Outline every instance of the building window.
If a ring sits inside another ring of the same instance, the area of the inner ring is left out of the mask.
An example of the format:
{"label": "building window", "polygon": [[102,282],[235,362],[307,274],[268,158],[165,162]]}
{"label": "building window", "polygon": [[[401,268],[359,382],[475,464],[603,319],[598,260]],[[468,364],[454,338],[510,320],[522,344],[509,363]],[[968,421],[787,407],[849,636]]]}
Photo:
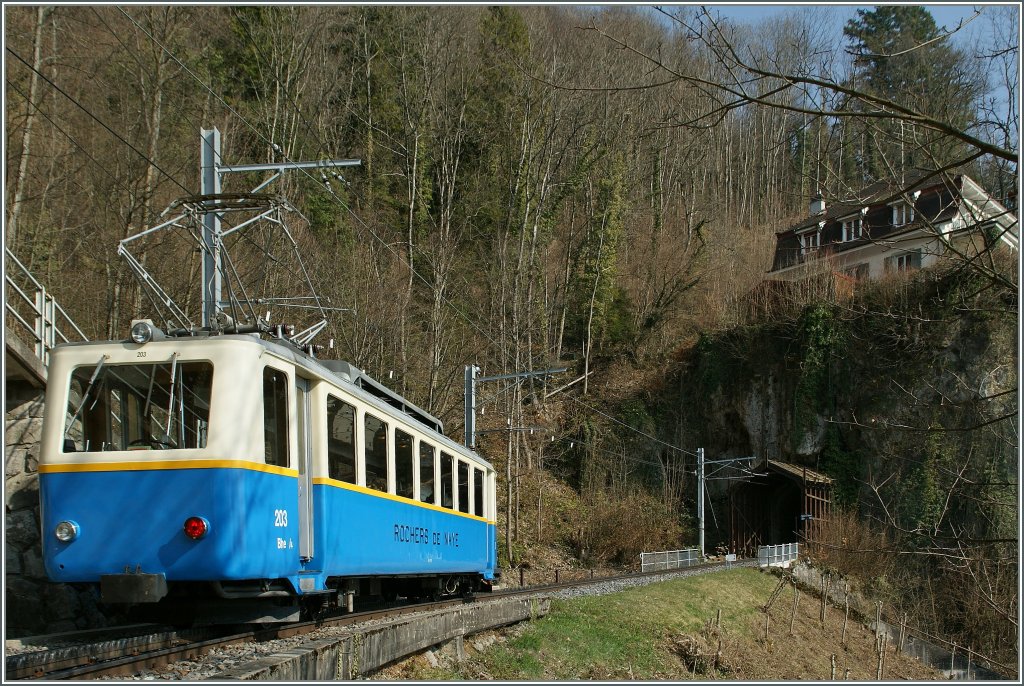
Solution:
{"label": "building window", "polygon": [[899,227],[914,222],[914,207],[905,202],[899,202],[892,205],[892,223],[894,227]]}
{"label": "building window", "polygon": [[907,252],[887,258],[886,263],[887,269],[892,272],[905,272],[921,268],[921,250],[917,250]]}
{"label": "building window", "polygon": [[801,253],[802,256],[807,256],[816,252],[820,245],[820,231],[819,229],[800,235]]}
{"label": "building window", "polygon": [[848,218],[842,221],[842,241],[845,242],[856,240],[863,238],[863,219],[860,215]]}
{"label": "building window", "polygon": [[867,279],[869,275],[869,265],[866,263],[861,263],[844,270],[844,274],[857,281],[862,281]]}

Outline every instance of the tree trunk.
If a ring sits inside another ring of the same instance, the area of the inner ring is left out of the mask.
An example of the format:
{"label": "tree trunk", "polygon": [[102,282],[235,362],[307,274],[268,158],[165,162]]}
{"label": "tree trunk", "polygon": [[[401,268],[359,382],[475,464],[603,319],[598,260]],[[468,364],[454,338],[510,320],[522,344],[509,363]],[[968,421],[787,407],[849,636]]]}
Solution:
{"label": "tree trunk", "polygon": [[42,37],[44,26],[54,7],[40,6],[37,10],[37,16],[34,34],[33,69],[30,79],[29,98],[24,129],[22,133],[21,150],[17,176],[14,180],[14,191],[9,213],[6,231],[8,244],[13,246],[17,244],[20,217],[27,181],[28,164],[31,156],[32,140],[40,89],[42,62]]}

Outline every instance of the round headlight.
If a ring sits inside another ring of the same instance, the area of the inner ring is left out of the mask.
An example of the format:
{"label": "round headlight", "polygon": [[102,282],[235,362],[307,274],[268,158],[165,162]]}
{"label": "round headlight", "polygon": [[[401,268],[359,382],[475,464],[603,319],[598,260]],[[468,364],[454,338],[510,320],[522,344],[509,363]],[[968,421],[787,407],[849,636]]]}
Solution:
{"label": "round headlight", "polygon": [[55,527],[54,532],[57,539],[62,542],[70,542],[76,539],[79,533],[79,527],[75,522],[66,520],[58,523]]}
{"label": "round headlight", "polygon": [[137,322],[132,326],[130,334],[132,341],[138,344],[143,344],[149,342],[153,336],[153,328],[148,322]]}

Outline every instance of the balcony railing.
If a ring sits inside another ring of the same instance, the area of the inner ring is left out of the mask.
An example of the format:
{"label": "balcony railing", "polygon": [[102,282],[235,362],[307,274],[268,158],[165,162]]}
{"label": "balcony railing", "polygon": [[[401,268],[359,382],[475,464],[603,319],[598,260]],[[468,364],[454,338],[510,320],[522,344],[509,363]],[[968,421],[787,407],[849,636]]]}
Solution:
{"label": "balcony railing", "polygon": [[50,350],[59,343],[74,340],[89,340],[84,333],[46,289],[16,257],[10,249],[5,247],[7,265],[5,276],[5,307],[6,311],[5,322],[9,332],[25,338],[32,343],[35,354],[45,368],[48,364]]}

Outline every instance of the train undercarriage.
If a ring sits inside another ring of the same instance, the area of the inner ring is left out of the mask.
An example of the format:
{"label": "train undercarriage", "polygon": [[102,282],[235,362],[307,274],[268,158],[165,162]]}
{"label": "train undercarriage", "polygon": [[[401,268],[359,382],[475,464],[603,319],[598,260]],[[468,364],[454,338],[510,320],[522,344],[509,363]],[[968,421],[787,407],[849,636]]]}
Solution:
{"label": "train undercarriage", "polygon": [[140,621],[161,621],[179,625],[242,624],[267,624],[311,620],[329,614],[348,613],[402,602],[411,603],[436,601],[448,598],[471,598],[476,592],[491,592],[491,583],[478,574],[358,577],[329,578],[327,591],[297,595],[288,580],[255,580],[224,582],[182,582],[167,584],[162,597],[154,599],[148,582],[140,594],[133,596],[123,585],[101,584],[105,592],[114,586],[120,593],[103,592],[102,601],[125,608],[132,619]]}

